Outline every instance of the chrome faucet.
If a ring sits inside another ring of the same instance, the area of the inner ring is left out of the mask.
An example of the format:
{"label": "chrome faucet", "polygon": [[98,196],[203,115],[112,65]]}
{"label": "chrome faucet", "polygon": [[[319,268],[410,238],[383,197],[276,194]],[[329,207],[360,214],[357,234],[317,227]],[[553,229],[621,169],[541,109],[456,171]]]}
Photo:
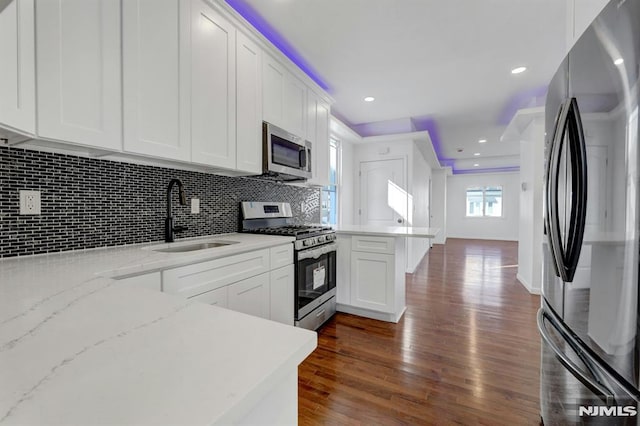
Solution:
{"label": "chrome faucet", "polygon": [[178,179],[174,177],[169,183],[167,190],[166,201],[167,199],[167,216],[165,220],[165,242],[169,243],[174,241],[174,233],[181,232],[187,230],[187,228],[182,226],[175,226],[175,228],[173,224],[172,209],[172,201],[171,199],[172,189],[175,183],[178,185],[179,193],[179,200],[181,205],[186,205],[186,198],[185,193],[182,182]]}

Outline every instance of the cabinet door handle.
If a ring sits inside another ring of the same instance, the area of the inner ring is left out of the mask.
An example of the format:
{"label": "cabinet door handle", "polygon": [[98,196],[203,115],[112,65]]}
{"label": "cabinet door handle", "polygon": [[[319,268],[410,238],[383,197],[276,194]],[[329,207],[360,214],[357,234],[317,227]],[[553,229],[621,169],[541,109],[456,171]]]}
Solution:
{"label": "cabinet door handle", "polygon": [[324,315],[326,310],[324,309],[323,309],[315,315],[317,316],[315,317],[319,317],[323,315]]}

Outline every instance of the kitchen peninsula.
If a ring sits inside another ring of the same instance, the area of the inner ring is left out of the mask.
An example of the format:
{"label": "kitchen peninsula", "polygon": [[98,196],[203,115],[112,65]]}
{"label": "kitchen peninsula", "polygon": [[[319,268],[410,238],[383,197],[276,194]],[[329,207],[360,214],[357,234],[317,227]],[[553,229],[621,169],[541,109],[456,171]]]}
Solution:
{"label": "kitchen peninsula", "polygon": [[406,309],[405,270],[406,264],[406,238],[433,238],[439,233],[439,229],[422,227],[340,225],[336,227],[338,248],[337,277],[337,311],[390,322],[398,322]]}
{"label": "kitchen peninsula", "polygon": [[[160,291],[160,272],[201,262],[215,262],[255,253],[267,253],[291,243],[292,238],[243,234],[227,234],[214,236],[234,243],[222,247],[185,253],[163,252],[159,250],[207,240],[203,238],[162,245],[144,244],[5,259],[0,264],[0,424],[283,424],[294,424],[297,420],[297,366],[316,348],[316,333],[210,305]],[[131,280],[131,276],[152,278],[148,280]]]}

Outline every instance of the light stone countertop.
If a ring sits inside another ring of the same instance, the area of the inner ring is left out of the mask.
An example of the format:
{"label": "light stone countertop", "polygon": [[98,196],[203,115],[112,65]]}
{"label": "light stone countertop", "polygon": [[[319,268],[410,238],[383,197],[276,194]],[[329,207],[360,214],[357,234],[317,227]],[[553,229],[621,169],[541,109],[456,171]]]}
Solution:
{"label": "light stone countertop", "polygon": [[431,238],[435,238],[440,231],[440,228],[415,227],[395,226],[380,226],[358,225],[338,225],[334,227],[338,234],[365,235],[379,236],[410,237]]}
{"label": "light stone countertop", "polygon": [[110,278],[160,270],[292,242],[289,237],[242,234],[226,234],[174,243],[185,244],[213,238],[239,242],[228,246],[188,253],[161,253],[150,250],[156,243],[5,259],[0,262],[0,424],[197,424],[228,423],[240,418],[281,379],[313,351],[317,345],[316,333],[142,288],[134,288]]}

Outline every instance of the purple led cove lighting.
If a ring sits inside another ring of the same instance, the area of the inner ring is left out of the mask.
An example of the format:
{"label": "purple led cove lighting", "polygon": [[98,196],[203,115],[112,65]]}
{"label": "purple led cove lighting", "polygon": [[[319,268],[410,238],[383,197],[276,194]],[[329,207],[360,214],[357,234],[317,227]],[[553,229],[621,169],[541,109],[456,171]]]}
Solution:
{"label": "purple led cove lighting", "polygon": [[445,157],[443,153],[441,140],[435,119],[428,116],[423,116],[421,117],[413,117],[411,120],[416,131],[428,131],[436,156],[442,167],[454,167],[455,159]]}
{"label": "purple led cove lighting", "polygon": [[453,175],[462,174],[490,173],[511,172],[520,172],[520,166],[507,166],[505,167],[488,168],[460,169],[453,169],[452,171]]}
{"label": "purple led cove lighting", "polygon": [[329,86],[295,48],[264,19],[259,13],[243,0],[225,0],[227,4],[235,10],[254,27],[267,39],[325,91],[330,92]]}
{"label": "purple led cove lighting", "polygon": [[500,113],[498,119],[498,124],[503,125],[508,125],[518,110],[525,108],[529,108],[543,106],[545,105],[546,95],[548,88],[547,84],[536,88],[523,91],[511,96]]}

